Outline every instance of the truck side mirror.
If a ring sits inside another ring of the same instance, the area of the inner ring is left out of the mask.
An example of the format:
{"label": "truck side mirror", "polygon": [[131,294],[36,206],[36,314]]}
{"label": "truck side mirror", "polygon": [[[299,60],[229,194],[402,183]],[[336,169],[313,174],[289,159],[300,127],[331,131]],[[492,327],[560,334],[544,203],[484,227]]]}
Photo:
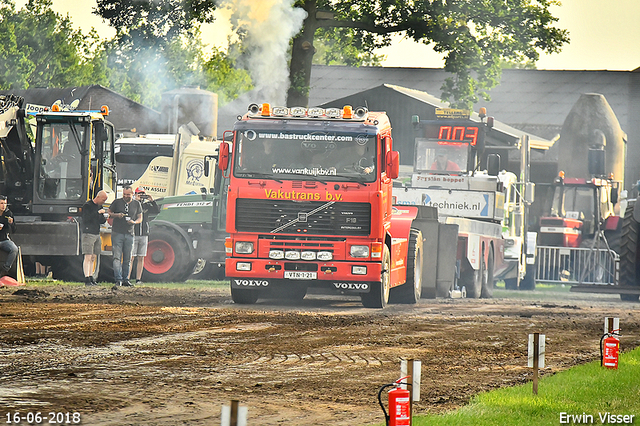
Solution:
{"label": "truck side mirror", "polygon": [[230,151],[230,147],[228,142],[225,141],[220,143],[219,147],[218,164],[218,170],[225,171],[228,167],[229,163]]}
{"label": "truck side mirror", "polygon": [[500,169],[500,155],[498,154],[489,154],[487,157],[487,171],[488,175],[493,176],[498,176]]}
{"label": "truck side mirror", "polygon": [[525,183],[525,195],[524,193],[525,202],[530,205],[534,202],[535,185],[536,184],[532,182],[529,182]]}
{"label": "truck side mirror", "polygon": [[610,200],[613,205],[616,205],[619,201],[620,196],[619,198],[620,191],[619,193],[620,186],[619,182],[614,182],[611,187]]}
{"label": "truck side mirror", "polygon": [[399,151],[387,151],[385,160],[386,166],[386,172],[388,177],[392,179],[398,178],[399,174]]}

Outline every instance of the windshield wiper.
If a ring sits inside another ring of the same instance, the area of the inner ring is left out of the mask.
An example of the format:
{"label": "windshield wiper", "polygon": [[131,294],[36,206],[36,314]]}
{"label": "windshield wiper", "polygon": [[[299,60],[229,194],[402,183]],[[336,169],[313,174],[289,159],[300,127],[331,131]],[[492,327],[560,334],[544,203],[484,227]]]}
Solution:
{"label": "windshield wiper", "polygon": [[322,183],[323,185],[327,185],[327,183],[323,180],[316,176],[312,175],[304,175],[304,180],[308,180],[309,179]]}
{"label": "windshield wiper", "polygon": [[275,178],[272,174],[261,172],[250,172],[240,171],[242,172],[238,172],[245,177],[255,178],[259,178],[273,180],[279,183],[284,183],[280,180]]}

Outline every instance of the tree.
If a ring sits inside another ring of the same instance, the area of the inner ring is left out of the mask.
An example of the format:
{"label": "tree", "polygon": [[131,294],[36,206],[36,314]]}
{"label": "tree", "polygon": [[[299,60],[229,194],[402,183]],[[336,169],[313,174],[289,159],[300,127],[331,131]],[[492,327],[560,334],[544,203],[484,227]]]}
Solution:
{"label": "tree", "polygon": [[109,67],[112,71],[109,87],[136,101],[153,108],[159,108],[162,92],[186,86],[196,86],[218,93],[221,104],[230,100],[251,88],[251,81],[246,71],[235,68],[233,59],[216,49],[206,56],[199,27],[200,22],[210,22],[215,5],[213,1],[196,1],[160,0],[133,2],[126,0],[99,0],[96,13],[108,20],[110,25],[116,29],[116,36],[108,42],[107,54]]}
{"label": "tree", "polygon": [[[537,60],[541,51],[550,53],[558,52],[564,43],[568,42],[568,32],[552,26],[557,20],[550,12],[549,7],[560,3],[556,0],[295,0],[278,0],[306,13],[302,27],[292,41],[287,102],[290,106],[307,105],[311,67],[316,50],[314,43],[319,36],[330,42],[339,34],[345,62],[359,57],[364,61],[377,48],[390,45],[390,34],[400,33],[417,41],[433,45],[434,50],[445,54],[445,70],[453,75],[442,86],[442,99],[458,107],[470,107],[482,97],[488,98],[487,91],[498,83],[500,76],[500,64],[505,62],[524,63]],[[132,2],[124,0],[98,0],[98,14],[123,28],[127,24],[143,22],[153,30],[148,33],[156,36],[187,30],[199,22],[211,22],[215,5],[212,0],[160,0]],[[349,53],[349,48],[358,53]]]}
{"label": "tree", "polygon": [[564,43],[568,42],[568,33],[552,26],[557,20],[550,13],[549,6],[560,3],[555,0],[444,0],[422,1],[388,0],[298,0],[294,5],[305,10],[307,14],[302,30],[293,42],[290,70],[291,85],[288,94],[288,105],[307,105],[311,65],[315,53],[314,40],[319,29],[326,28],[352,28],[355,32],[354,42],[365,51],[371,52],[376,48],[389,45],[391,33],[403,33],[417,41],[434,44],[434,51],[446,53],[444,70],[453,74],[442,87],[442,99],[458,107],[470,107],[481,97],[488,98],[487,91],[498,83],[500,76],[500,65],[502,60],[515,62],[536,61],[539,57],[539,51],[557,52]]}
{"label": "tree", "polygon": [[20,11],[16,11],[14,1],[4,0],[0,6],[0,89],[25,89],[31,87],[62,87],[100,83],[105,84],[107,80],[104,52],[101,48],[101,44],[95,30],[85,37],[79,30],[74,30],[68,17],[63,17],[51,10],[52,0],[30,0]]}

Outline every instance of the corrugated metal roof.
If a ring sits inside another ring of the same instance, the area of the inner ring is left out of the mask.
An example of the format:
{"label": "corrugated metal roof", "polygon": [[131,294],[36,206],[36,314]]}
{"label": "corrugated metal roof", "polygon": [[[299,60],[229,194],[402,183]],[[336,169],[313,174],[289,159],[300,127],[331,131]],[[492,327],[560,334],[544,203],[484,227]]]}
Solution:
{"label": "corrugated metal roof", "polygon": [[[605,96],[618,118],[623,128],[627,127],[628,119],[628,95],[632,72],[624,71],[563,71],[508,69],[503,71],[500,84],[489,92],[492,101],[480,101],[477,106],[486,106],[489,113],[504,123],[523,123],[541,125],[562,125],[565,118],[582,93],[599,93]],[[442,84],[451,75],[442,69],[426,68],[356,67],[314,65],[312,69],[309,105],[319,105],[385,84],[397,85],[426,92],[436,97],[440,97]]]}

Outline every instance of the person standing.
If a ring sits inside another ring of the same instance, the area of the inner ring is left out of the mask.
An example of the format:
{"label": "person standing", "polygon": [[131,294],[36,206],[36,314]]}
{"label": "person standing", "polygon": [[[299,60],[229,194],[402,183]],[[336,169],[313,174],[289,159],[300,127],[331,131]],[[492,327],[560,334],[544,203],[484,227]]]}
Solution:
{"label": "person standing", "polygon": [[[142,276],[144,264],[144,259],[147,253],[149,226],[149,216],[159,213],[159,208],[157,204],[153,199],[151,195],[147,195],[143,187],[138,187],[135,191],[135,197],[137,201],[141,203],[142,209],[142,223],[134,225],[134,238],[131,262],[132,266],[135,257],[136,263],[136,284],[142,283]],[[131,274],[131,267],[129,271],[129,277]]]}
{"label": "person standing", "polygon": [[93,273],[95,269],[97,258],[101,251],[100,225],[106,222],[106,216],[107,210],[102,207],[108,197],[106,191],[100,190],[93,199],[86,202],[82,208],[82,220],[83,228],[82,239],[83,269],[85,280],[85,286],[97,285]]}
{"label": "person standing", "polygon": [[128,279],[133,245],[134,231],[134,225],[142,222],[142,208],[139,202],[133,199],[133,189],[128,185],[123,187],[123,193],[122,198],[115,199],[109,208],[109,216],[113,218],[112,233],[112,247],[114,278],[117,286],[133,286]]}
{"label": "person standing", "polygon": [[10,234],[15,232],[15,226],[13,214],[7,207],[7,197],[3,195],[0,195],[0,250],[7,252],[7,257],[4,264],[0,268],[0,276],[5,276],[9,274],[10,269],[18,254],[18,249],[15,243],[10,238]]}

